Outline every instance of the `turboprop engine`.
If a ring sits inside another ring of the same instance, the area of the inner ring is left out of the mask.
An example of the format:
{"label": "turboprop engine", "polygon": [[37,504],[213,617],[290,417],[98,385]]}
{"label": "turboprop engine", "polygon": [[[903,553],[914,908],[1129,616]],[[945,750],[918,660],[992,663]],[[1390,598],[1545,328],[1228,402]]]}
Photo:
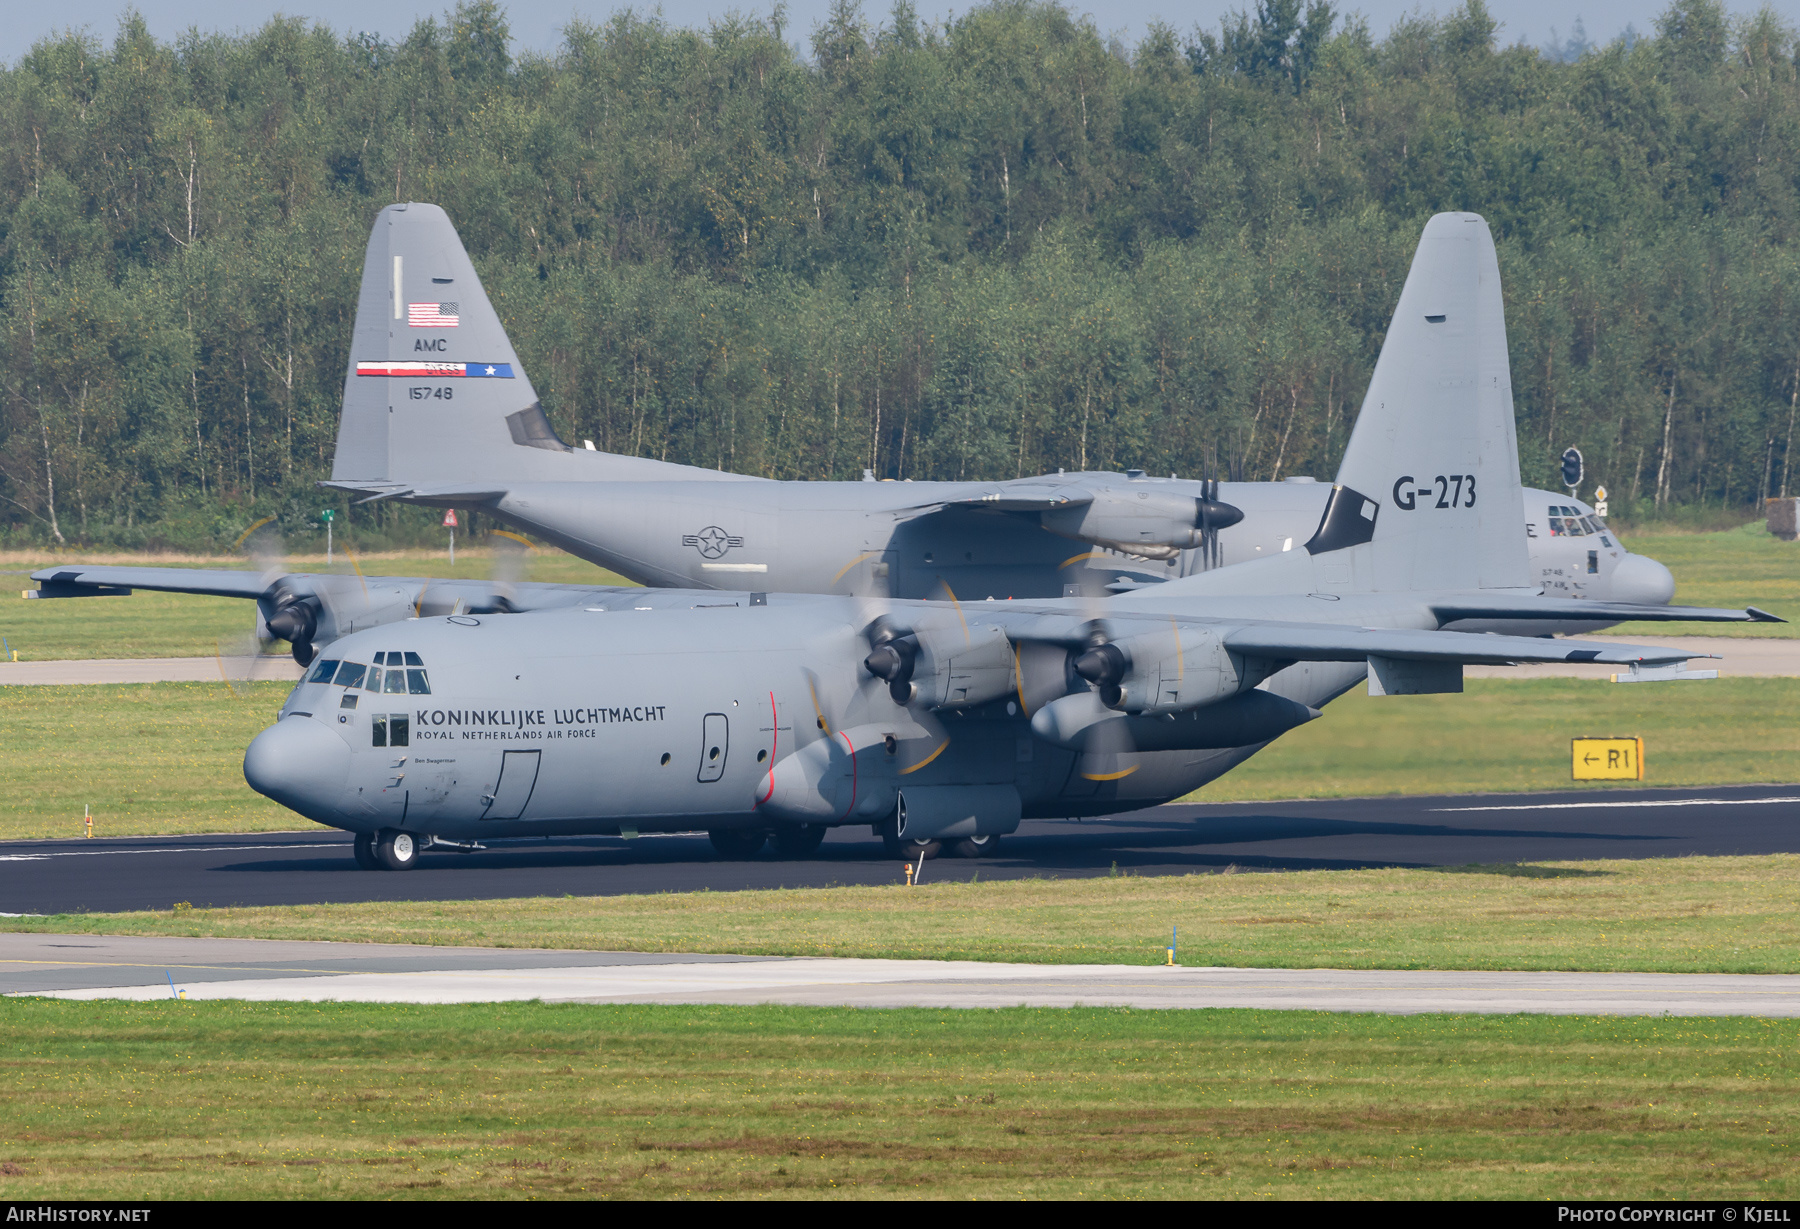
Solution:
{"label": "turboprop engine", "polygon": [[1152,716],[1182,712],[1209,705],[1252,688],[1274,671],[1274,663],[1264,663],[1229,652],[1215,632],[1191,627],[1183,631],[1171,624],[1168,631],[1147,632],[1114,641],[1097,642],[1074,659],[1073,670],[1090,684],[1106,707],[1124,712]]}
{"label": "turboprop engine", "polygon": [[887,681],[893,701],[902,705],[915,703],[931,709],[974,707],[1001,698],[1013,690],[1015,683],[1014,650],[1001,626],[976,624],[967,627],[959,616],[956,622],[918,625],[908,633],[878,632],[875,645],[863,663],[870,674]]}
{"label": "turboprop engine", "polygon": [[1072,660],[1072,670],[1092,688],[1077,690],[1049,702],[1032,715],[1032,728],[1040,738],[1067,749],[1085,749],[1103,745],[1147,751],[1217,749],[1261,743],[1320,716],[1319,710],[1255,688],[1280,665],[1228,651],[1217,634],[1202,628],[1170,628],[1109,641],[1098,638]]}
{"label": "turboprop engine", "polygon": [[1197,498],[1170,491],[1147,489],[1137,491],[1105,489],[1096,491],[1091,502],[1045,511],[1040,518],[1045,529],[1060,535],[1152,559],[1172,559],[1182,550],[1200,547],[1209,541],[1209,535],[1242,521],[1243,512],[1234,506],[1214,499]]}

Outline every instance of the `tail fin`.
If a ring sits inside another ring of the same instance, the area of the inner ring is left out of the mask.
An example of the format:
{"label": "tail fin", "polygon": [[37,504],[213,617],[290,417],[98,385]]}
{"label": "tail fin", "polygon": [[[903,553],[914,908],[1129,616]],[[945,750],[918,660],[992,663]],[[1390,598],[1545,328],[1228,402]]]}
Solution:
{"label": "tail fin", "polygon": [[[1495,246],[1486,221],[1477,214],[1437,214],[1426,225],[1338,474],[1338,487],[1360,493],[1379,507],[1372,534],[1376,589],[1508,588],[1528,584],[1528,561],[1502,293]],[[1323,539],[1334,525],[1329,511],[1319,534]],[[1316,538],[1309,551],[1332,545]]]}
{"label": "tail fin", "polygon": [[1529,576],[1503,304],[1495,246],[1485,220],[1473,213],[1435,215],[1424,230],[1321,523],[1305,549],[1156,586],[1155,593],[1225,593],[1442,591],[1526,586]]}
{"label": "tail fin", "polygon": [[485,490],[497,484],[568,480],[659,480],[736,477],[658,461],[571,448],[558,438],[446,212],[437,205],[418,203],[388,205],[378,216],[367,246],[331,484],[376,493],[418,488]]}
{"label": "tail fin", "polygon": [[451,482],[539,476],[530,464],[508,465],[516,441],[567,451],[549,428],[533,388],[446,213],[436,205],[411,203],[388,206],[378,216],[367,247],[332,477],[333,483],[381,485],[422,481]]}

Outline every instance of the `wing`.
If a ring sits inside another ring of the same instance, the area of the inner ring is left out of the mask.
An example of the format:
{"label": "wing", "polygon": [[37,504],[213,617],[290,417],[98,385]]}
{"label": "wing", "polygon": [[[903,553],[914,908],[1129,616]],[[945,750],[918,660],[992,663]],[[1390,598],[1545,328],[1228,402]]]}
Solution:
{"label": "wing", "polygon": [[980,493],[951,499],[937,500],[897,510],[922,515],[950,508],[983,509],[1010,512],[1038,512],[1075,507],[1091,503],[1095,498],[1094,492],[1075,484],[1039,478],[1032,478],[999,483]]}
{"label": "wing", "polygon": [[270,577],[261,572],[252,571],[139,567],[58,567],[33,572],[31,578],[39,582],[39,589],[23,591],[22,596],[28,599],[126,595],[137,589],[252,599],[260,597],[269,587]]}

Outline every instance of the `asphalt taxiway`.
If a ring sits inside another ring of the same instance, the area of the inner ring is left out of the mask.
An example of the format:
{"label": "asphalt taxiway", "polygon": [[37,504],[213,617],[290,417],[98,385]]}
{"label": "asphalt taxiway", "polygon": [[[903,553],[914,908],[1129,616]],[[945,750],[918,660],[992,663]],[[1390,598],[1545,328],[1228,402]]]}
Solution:
{"label": "asphalt taxiway", "polygon": [[1411,1014],[1421,1012],[1800,1016],[1800,975],[1771,975],[1265,969],[682,955],[181,938],[0,934],[0,992],[73,999],[306,1001],[444,1003],[536,1000],[571,1003],[683,1003],[882,1007],[1128,1006],[1142,1008],[1266,1008]]}
{"label": "asphalt taxiway", "polygon": [[[924,878],[1087,877],[1118,871],[1139,875],[1350,868],[1800,852],[1800,787],[1789,785],[1676,790],[1629,790],[1163,806],[1098,820],[1029,821],[992,856],[975,861],[939,857],[925,864]],[[329,830],[239,835],[5,842],[0,845],[0,912],[39,914],[167,909],[180,900],[202,907],[724,890],[900,882],[902,870],[864,827],[836,830],[813,858],[792,861],[767,853],[748,860],[720,859],[703,835],[494,841],[485,852],[430,851],[410,873],[370,872],[355,868],[347,834]]]}

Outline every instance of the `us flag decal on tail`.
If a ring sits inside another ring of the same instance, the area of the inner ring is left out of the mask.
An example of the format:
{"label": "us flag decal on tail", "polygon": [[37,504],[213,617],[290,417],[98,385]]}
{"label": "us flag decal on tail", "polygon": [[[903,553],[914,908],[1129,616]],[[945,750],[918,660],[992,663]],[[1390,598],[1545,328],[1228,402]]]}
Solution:
{"label": "us flag decal on tail", "polygon": [[459,304],[452,302],[436,302],[432,303],[408,303],[408,322],[411,327],[429,327],[450,328],[459,327]]}
{"label": "us flag decal on tail", "polygon": [[491,378],[514,379],[511,363],[473,363],[426,361],[397,361],[357,361],[355,370],[358,376],[425,378]]}

